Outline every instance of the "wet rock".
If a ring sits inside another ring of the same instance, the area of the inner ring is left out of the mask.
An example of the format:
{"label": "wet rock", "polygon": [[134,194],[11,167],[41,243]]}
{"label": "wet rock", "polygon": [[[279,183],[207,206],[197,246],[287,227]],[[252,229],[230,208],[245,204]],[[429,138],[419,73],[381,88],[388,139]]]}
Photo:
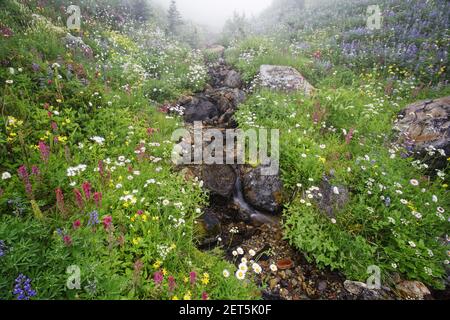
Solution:
{"label": "wet rock", "polygon": [[262,166],[255,168],[243,168],[241,175],[244,196],[247,202],[252,205],[256,209],[271,213],[276,213],[280,211],[282,206],[282,183],[280,177],[277,175],[262,175]]}
{"label": "wet rock", "polygon": [[237,106],[244,101],[246,97],[245,93],[241,90],[237,89],[225,88],[221,88],[219,89],[207,90],[205,93],[209,100],[215,104],[222,114],[230,110],[236,110]]}
{"label": "wet rock", "polygon": [[396,285],[396,288],[400,295],[405,298],[413,299],[422,300],[427,296],[431,295],[431,293],[429,289],[422,283],[418,281],[404,281]]}
{"label": "wet rock", "polygon": [[367,286],[365,283],[347,280],[344,283],[344,288],[350,293],[357,296],[361,295],[367,288]]}
{"label": "wet rock", "polygon": [[229,71],[224,81],[224,86],[231,88],[240,88],[242,85],[242,81],[241,77],[239,73],[233,70],[232,70],[230,71]]}
{"label": "wet rock", "polygon": [[341,210],[346,206],[349,201],[349,193],[348,189],[344,186],[340,185],[333,185],[331,179],[327,177],[324,177],[319,187],[320,189],[313,192],[314,198],[322,212],[324,212],[330,218],[335,218],[337,212]]}
{"label": "wet rock", "polygon": [[327,282],[326,281],[323,281],[319,282],[318,286],[318,290],[321,291],[321,292],[326,290],[328,286]]}
{"label": "wet rock", "polygon": [[185,107],[184,118],[186,122],[192,123],[196,121],[203,121],[207,120],[212,119],[219,116],[219,110],[214,104],[209,101],[205,100],[201,100],[196,104],[195,98],[190,104],[183,106]]}
{"label": "wet rock", "polygon": [[212,192],[218,195],[229,198],[233,193],[236,181],[236,174],[232,166],[226,165],[204,165],[201,169],[201,178],[204,182],[204,186]]}
{"label": "wet rock", "polygon": [[[399,115],[394,127],[394,131],[398,132],[399,140],[409,151],[414,153],[419,158],[425,158],[431,169],[442,169],[446,167],[447,163],[446,159],[450,154],[450,96],[439,99],[426,101],[420,101],[407,106]],[[426,155],[431,152],[432,156]]]}
{"label": "wet rock", "polygon": [[263,65],[260,68],[260,77],[261,85],[268,88],[278,90],[286,91],[290,92],[295,91],[302,91],[308,96],[312,94],[315,88],[295,69],[291,67],[285,66]]}

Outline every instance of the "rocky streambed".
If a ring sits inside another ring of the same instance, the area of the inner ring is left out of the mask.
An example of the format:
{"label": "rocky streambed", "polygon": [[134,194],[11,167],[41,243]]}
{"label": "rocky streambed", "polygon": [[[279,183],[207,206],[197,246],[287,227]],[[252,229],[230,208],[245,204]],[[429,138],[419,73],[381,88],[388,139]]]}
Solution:
{"label": "rocky streambed", "polygon": [[[180,142],[183,155],[193,163],[178,166],[186,178],[202,180],[206,189],[210,191],[210,202],[199,222],[202,236],[198,246],[203,250],[209,250],[219,246],[225,251],[227,259],[238,266],[242,256],[236,257],[236,251],[242,249],[246,254],[247,261],[256,260],[263,270],[256,278],[256,282],[262,289],[262,297],[269,300],[276,299],[297,300],[322,299],[395,299],[398,294],[385,287],[379,290],[369,290],[364,283],[348,281],[340,273],[327,270],[319,270],[313,263],[309,263],[302,254],[289,245],[283,238],[281,211],[284,203],[283,188],[279,175],[262,175],[262,166],[252,166],[245,164],[226,164],[226,158],[237,160],[236,150],[229,150],[223,156],[223,162],[212,164],[194,163],[196,151],[193,140],[198,132],[195,126],[202,123],[201,134],[208,134],[207,130],[214,130],[216,134],[201,141],[203,150],[216,142],[218,133],[223,139],[219,144],[226,144],[226,130],[236,128],[239,124],[232,118],[240,103],[246,100],[246,90],[239,74],[228,65],[222,57],[215,62],[209,65],[210,82],[204,91],[192,96],[182,96],[177,103],[177,107],[183,107],[185,126],[189,133]],[[266,79],[262,80],[270,87],[277,87],[282,81],[289,81],[288,90],[298,90],[301,85],[307,95],[314,90],[293,68],[262,66]],[[418,292],[419,298],[430,297],[428,289],[421,289],[419,284],[411,282],[409,290]],[[317,204],[328,208],[334,208],[341,205],[345,199],[334,199],[330,196],[324,199],[330,203]],[[332,194],[325,179],[322,192]],[[274,71],[278,71],[278,79],[269,79]],[[277,270],[270,269],[275,265]]]}

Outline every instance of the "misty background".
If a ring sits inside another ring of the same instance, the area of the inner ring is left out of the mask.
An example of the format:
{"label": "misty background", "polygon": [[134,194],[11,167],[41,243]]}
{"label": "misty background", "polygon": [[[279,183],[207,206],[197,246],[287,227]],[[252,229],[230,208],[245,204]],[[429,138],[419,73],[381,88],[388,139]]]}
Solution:
{"label": "misty background", "polygon": [[[248,18],[255,17],[272,4],[272,0],[229,0],[225,1],[215,0],[177,0],[176,3],[179,11],[182,16],[199,24],[208,26],[214,29],[213,31],[220,32],[226,21],[226,20],[232,17],[235,11],[240,15],[244,14]],[[153,0],[153,2],[159,4],[166,9],[169,7],[171,0]]]}

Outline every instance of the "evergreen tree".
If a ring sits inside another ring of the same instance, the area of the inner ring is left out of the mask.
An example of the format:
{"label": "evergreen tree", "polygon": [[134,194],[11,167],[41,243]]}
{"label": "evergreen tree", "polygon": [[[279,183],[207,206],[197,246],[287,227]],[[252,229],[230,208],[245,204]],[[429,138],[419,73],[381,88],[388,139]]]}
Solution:
{"label": "evergreen tree", "polygon": [[168,11],[168,31],[171,35],[175,35],[178,34],[178,28],[182,23],[181,15],[180,14],[177,8],[176,1],[172,0]]}

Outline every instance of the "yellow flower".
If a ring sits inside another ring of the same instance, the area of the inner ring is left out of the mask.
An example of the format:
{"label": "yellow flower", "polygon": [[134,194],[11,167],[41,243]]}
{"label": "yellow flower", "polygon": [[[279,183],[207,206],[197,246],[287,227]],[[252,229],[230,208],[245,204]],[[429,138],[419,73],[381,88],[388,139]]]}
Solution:
{"label": "yellow flower", "polygon": [[142,214],[142,220],[145,222],[147,222],[148,217],[146,217],[148,216],[144,214],[143,216]]}
{"label": "yellow flower", "polygon": [[158,260],[153,264],[153,268],[155,269],[159,269],[162,263],[160,260]]}
{"label": "yellow flower", "polygon": [[443,186],[442,184],[443,188],[446,188],[444,189],[448,188],[448,184],[443,184]]}
{"label": "yellow flower", "polygon": [[138,245],[142,240],[143,239],[139,237],[132,240],[132,241],[134,245]]}
{"label": "yellow flower", "polygon": [[187,300],[191,300],[191,293],[189,290],[184,296],[184,298],[182,299]]}
{"label": "yellow flower", "polygon": [[130,218],[131,222],[135,222],[135,216],[134,216]]}
{"label": "yellow flower", "polygon": [[188,283],[189,281],[190,280],[186,277],[184,277],[183,281],[184,283]]}
{"label": "yellow flower", "polygon": [[325,164],[326,163],[326,159],[322,157],[319,157],[319,161],[320,161]]}
{"label": "yellow flower", "polygon": [[176,296],[175,296],[171,299],[175,301],[179,300],[180,299]]}
{"label": "yellow flower", "polygon": [[166,271],[168,270],[164,269],[163,268],[162,273],[165,277],[166,276],[168,272]]}
{"label": "yellow flower", "polygon": [[203,275],[203,279],[202,277],[201,281],[203,285],[207,285],[209,282],[209,275],[208,273],[204,273]]}

